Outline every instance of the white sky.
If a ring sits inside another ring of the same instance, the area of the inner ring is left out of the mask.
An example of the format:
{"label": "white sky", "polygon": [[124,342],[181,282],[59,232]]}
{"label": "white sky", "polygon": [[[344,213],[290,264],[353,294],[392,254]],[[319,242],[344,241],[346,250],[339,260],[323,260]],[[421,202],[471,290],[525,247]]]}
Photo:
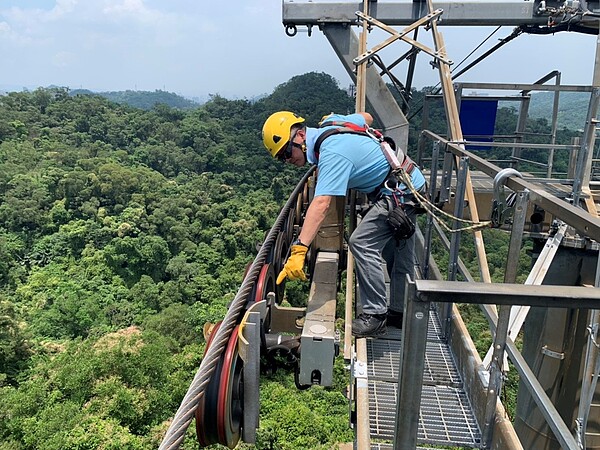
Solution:
{"label": "white sky", "polygon": [[[229,98],[255,96],[272,92],[273,88],[294,76],[311,71],[326,72],[337,78],[343,88],[351,82],[323,34],[315,28],[311,38],[303,31],[293,38],[286,36],[281,22],[282,0],[0,0],[0,89],[16,90],[52,85],[95,90],[149,90],[162,89],[188,96],[204,97],[208,94],[219,94]],[[562,71],[562,84],[591,84],[597,37],[570,33],[560,33],[554,36],[522,36],[505,46],[490,59],[462,77],[460,81],[532,82],[555,69]],[[442,28],[449,56],[457,64],[494,29],[470,28]],[[438,83],[437,72],[431,69],[428,56],[421,54],[414,84],[417,88]],[[405,44],[395,43],[383,54],[385,62],[390,62],[409,48]],[[503,27],[486,45],[485,50],[512,32],[512,27]],[[369,48],[374,46],[390,35],[374,32],[369,37]],[[401,70],[398,74],[401,81],[404,76]]]}

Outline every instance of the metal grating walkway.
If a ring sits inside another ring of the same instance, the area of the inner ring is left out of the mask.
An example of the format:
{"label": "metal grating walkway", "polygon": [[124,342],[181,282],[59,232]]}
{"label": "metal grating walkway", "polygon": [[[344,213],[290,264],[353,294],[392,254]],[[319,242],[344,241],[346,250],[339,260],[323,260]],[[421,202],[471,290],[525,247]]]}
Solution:
{"label": "metal grating walkway", "polygon": [[[367,340],[368,368],[368,376],[370,380],[386,381],[395,383],[398,378],[398,374],[401,345],[400,340],[374,339]],[[444,385],[456,387],[461,387],[462,383],[448,346],[440,342],[427,342],[425,361],[425,371],[423,380],[423,384],[428,385]]]}
{"label": "metal grating walkway", "polygon": [[[440,328],[436,313],[432,313],[430,317],[429,328],[418,431],[418,442],[423,445],[436,445],[478,448],[481,446],[481,433],[466,395],[462,388],[463,384],[448,345],[439,338]],[[389,442],[393,440],[396,404],[397,400],[397,382],[399,363],[399,356],[401,349],[400,330],[389,328],[388,334],[376,339],[367,339],[367,357],[371,440],[382,442],[372,444],[373,449],[387,449],[392,447]]]}

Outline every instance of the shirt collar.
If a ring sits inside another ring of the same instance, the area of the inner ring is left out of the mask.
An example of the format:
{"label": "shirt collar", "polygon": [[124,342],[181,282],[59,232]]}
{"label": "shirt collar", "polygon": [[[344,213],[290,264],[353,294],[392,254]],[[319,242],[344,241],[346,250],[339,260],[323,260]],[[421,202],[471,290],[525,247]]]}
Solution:
{"label": "shirt collar", "polygon": [[306,153],[307,161],[312,164],[317,164],[317,159],[315,155],[314,148],[316,140],[319,134],[318,129],[307,127],[306,130],[306,145],[307,149]]}

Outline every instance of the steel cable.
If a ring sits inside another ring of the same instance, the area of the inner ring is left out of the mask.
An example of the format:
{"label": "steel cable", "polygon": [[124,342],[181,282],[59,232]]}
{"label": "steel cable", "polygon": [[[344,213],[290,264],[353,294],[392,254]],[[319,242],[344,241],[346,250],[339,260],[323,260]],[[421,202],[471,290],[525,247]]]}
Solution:
{"label": "steel cable", "polygon": [[[401,180],[408,188],[428,214],[437,222],[450,233],[456,233],[464,231],[477,230],[483,228],[491,227],[492,223],[491,221],[477,222],[470,220],[457,217],[444,211],[431,202],[428,198],[417,191],[412,183],[411,177],[403,170],[399,170],[399,175]],[[435,211],[448,218],[458,222],[471,224],[470,226],[462,227],[456,229],[452,229],[445,224],[435,213]]]}
{"label": "steel cable", "polygon": [[186,431],[190,424],[200,401],[204,395],[220,357],[225,348],[246,304],[247,298],[272,246],[281,228],[304,185],[317,166],[312,166],[307,172],[292,193],[282,209],[253,262],[241,286],[231,304],[211,344],[202,360],[199,368],[159,447],[159,450],[177,450],[184,439]]}

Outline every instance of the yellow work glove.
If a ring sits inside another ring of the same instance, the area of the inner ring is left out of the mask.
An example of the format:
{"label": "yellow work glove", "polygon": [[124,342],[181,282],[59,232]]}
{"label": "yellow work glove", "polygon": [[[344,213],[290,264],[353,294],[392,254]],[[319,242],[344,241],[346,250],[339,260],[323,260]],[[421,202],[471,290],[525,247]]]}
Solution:
{"label": "yellow work glove", "polygon": [[299,279],[305,281],[307,280],[306,276],[303,270],[305,258],[308,248],[307,246],[299,244],[301,245],[292,245],[291,249],[291,253],[282,270],[277,277],[276,283],[280,284],[284,281],[286,277],[291,281]]}

